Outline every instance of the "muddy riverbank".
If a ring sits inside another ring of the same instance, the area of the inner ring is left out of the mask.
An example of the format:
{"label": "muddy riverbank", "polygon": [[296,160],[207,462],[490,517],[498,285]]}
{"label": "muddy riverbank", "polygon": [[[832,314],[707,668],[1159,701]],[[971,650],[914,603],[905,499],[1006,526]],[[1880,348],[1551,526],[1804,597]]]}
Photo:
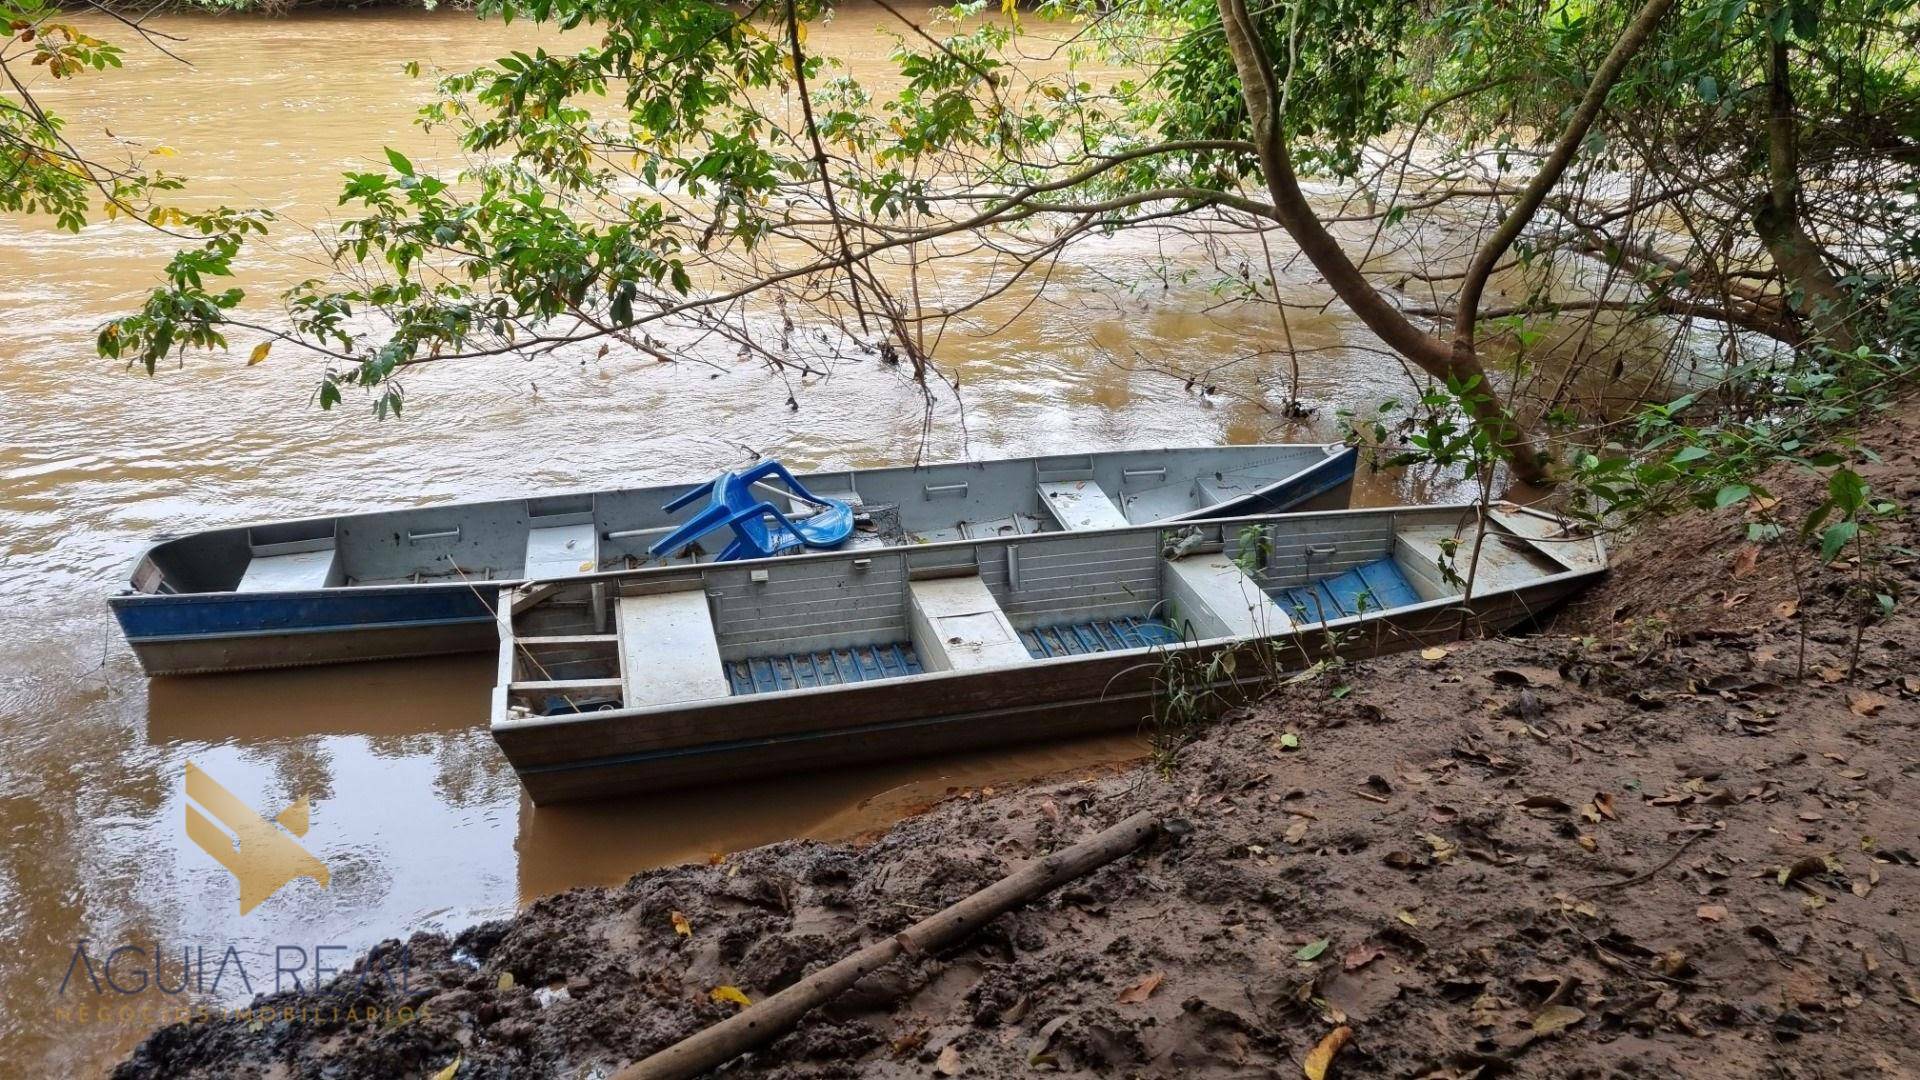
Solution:
{"label": "muddy riverbank", "polygon": [[[345,1001],[386,1019],[236,1020],[163,1029],[118,1070],[117,1076],[602,1076],[734,1011],[721,986],[756,999],[995,880],[1020,862],[1074,842],[1143,807],[1163,813],[1173,836],[986,927],[954,950],[900,960],[729,1073],[766,1076],[1116,1074],[1219,1076],[1291,1073],[1337,1029],[1350,1032],[1334,1074],[1452,1077],[1520,1075],[1912,1076],[1920,1053],[1906,1036],[1920,1019],[1920,676],[1920,622],[1908,604],[1864,633],[1858,673],[1846,676],[1852,624],[1835,567],[1795,582],[1783,557],[1744,545],[1742,520],[1725,511],[1667,520],[1628,544],[1616,574],[1542,635],[1372,661],[1287,686],[1208,730],[1170,769],[1067,776],[1019,792],[965,791],[861,844],[783,843],[637,876],[619,888],[570,890],[454,937],[412,937],[410,985],[264,1000],[277,1008]],[[1871,484],[1896,496],[1920,497],[1920,420],[1902,419],[1867,434],[1884,461],[1860,466]],[[1814,498],[1815,479],[1779,475],[1772,486],[1791,503]],[[1917,561],[1896,552],[1893,569],[1911,596]],[[1920,547],[1912,521],[1894,524],[1896,546]]]}

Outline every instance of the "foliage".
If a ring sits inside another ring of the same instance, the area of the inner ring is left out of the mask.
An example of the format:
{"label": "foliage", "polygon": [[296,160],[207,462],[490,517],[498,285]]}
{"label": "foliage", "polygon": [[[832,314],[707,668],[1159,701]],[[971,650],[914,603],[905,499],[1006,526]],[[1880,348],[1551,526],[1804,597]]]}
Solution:
{"label": "foliage", "polygon": [[[64,121],[18,91],[10,96],[0,96],[0,211],[49,215],[60,229],[76,232],[84,225],[93,199],[102,197],[109,207],[138,205],[151,190],[171,189],[178,183],[162,176],[148,177],[132,169],[115,170],[94,165],[67,140]],[[0,24],[9,36],[0,40],[0,66],[10,84],[42,72],[51,79],[64,80],[122,65],[122,49],[86,33],[65,20],[51,0],[0,0]]]}
{"label": "foliage", "polygon": [[[1068,245],[1123,229],[1175,229],[1205,237],[1224,277],[1256,233],[1286,232],[1336,294],[1440,392],[1418,405],[1416,453],[1490,477],[1493,465],[1534,469],[1518,438],[1542,416],[1572,427],[1593,419],[1569,403],[1577,372],[1516,408],[1568,312],[1587,312],[1570,363],[1594,365],[1607,353],[1603,310],[1622,322],[1659,325],[1671,345],[1697,320],[1719,324],[1729,367],[1764,380],[1814,377],[1822,350],[1890,356],[1911,345],[1920,199],[1909,163],[1920,146],[1920,0],[1678,0],[1671,5],[1364,0],[1046,0],[1046,36],[1014,4],[956,3],[928,21],[894,12],[891,71],[865,81],[807,45],[807,28],[835,16],[826,0],[481,0],[479,15],[582,31],[564,46],[513,52],[475,70],[441,73],[419,123],[457,143],[469,164],[459,171],[420,165],[389,149],[385,167],[344,176],[339,202],[351,215],[326,242],[330,270],[286,294],[284,322],[249,319],[241,293],[211,289],[271,219],[228,209],[192,216],[153,201],[179,180],[147,169],[144,151],[113,167],[66,143],[61,125],[21,90],[0,102],[0,209],[44,213],[77,230],[95,205],[180,233],[188,242],[142,308],[101,331],[100,351],[154,368],[162,358],[225,345],[243,328],[325,358],[316,397],[327,408],[359,388],[383,416],[403,406],[402,376],[415,365],[504,352],[623,347],[661,355],[647,327],[690,324],[779,370],[812,371],[846,353],[906,357],[923,383],[942,331],[988,297],[1035,282]],[[1470,305],[1501,259],[1506,308],[1480,310],[1490,343],[1450,337],[1445,292],[1421,309],[1391,257],[1432,227],[1466,231],[1466,254],[1511,218],[1520,236],[1460,270],[1434,266],[1423,281],[1457,284]],[[42,0],[0,0],[13,36],[3,61],[67,78],[119,64],[120,51],[64,24]],[[1572,167],[1536,205],[1518,199],[1563,128],[1579,139]],[[939,275],[940,262],[986,246],[999,256],[995,275],[964,296]],[[1340,182],[1361,207],[1343,216],[1304,198],[1292,170]],[[1277,132],[1254,131],[1245,63],[1274,87]],[[1594,76],[1649,11],[1660,17],[1610,82]],[[1279,302],[1278,282],[1233,274],[1238,303]],[[1602,106],[1592,127],[1566,127],[1593,90]],[[1511,357],[1504,381],[1482,359]],[[1236,39],[1223,11],[1251,28]],[[823,330],[795,334],[797,314]]]}

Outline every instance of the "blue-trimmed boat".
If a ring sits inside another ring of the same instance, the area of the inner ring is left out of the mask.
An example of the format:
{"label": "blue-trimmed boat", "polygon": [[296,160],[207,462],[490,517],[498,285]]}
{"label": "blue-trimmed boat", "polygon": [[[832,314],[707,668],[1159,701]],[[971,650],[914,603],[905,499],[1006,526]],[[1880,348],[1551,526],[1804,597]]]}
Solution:
{"label": "blue-trimmed boat", "polygon": [[[669,564],[709,561],[720,552],[697,545],[655,557],[647,551],[680,524],[664,506],[697,486],[681,484],[425,507],[218,528],[162,540],[140,555],[123,592],[109,601],[123,632],[148,675],[234,671],[493,649],[497,596],[502,585]],[[1227,447],[1153,449],[801,474],[798,478],[816,496],[853,506],[858,522],[847,548],[933,543],[1268,513],[1344,508],[1348,503],[1357,452],[1341,445],[1269,444]],[[819,508],[771,489],[766,495],[784,514],[799,519]]]}

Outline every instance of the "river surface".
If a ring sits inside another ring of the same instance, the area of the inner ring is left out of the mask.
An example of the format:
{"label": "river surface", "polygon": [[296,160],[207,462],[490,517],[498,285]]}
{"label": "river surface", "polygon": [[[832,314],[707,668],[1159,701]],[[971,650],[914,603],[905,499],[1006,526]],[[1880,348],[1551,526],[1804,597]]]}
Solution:
{"label": "river surface", "polygon": [[[171,248],[164,239],[122,220],[63,235],[38,222],[3,220],[0,224],[0,919],[0,1076],[101,1072],[145,1030],[139,1015],[102,1020],[61,1010],[96,1000],[71,962],[82,938],[96,962],[118,944],[241,951],[270,974],[275,946],[362,948],[414,928],[456,929],[569,885],[616,882],[641,869],[789,837],[848,838],[959,789],[1092,768],[1140,754],[1130,737],[877,768],[599,807],[533,810],[485,730],[490,656],[198,679],[144,680],[103,604],[152,535],[262,519],[700,477],[754,449],[810,469],[1183,443],[1329,440],[1337,408],[1365,408],[1405,386],[1397,367],[1361,350],[1373,340],[1342,308],[1291,316],[1294,343],[1317,351],[1300,384],[1313,416],[1284,421],[1272,365],[1249,364],[1220,375],[1209,399],[1141,362],[1181,367],[1281,346],[1284,330],[1272,313],[1221,308],[1204,281],[1169,289],[1137,277],[1162,240],[1104,240],[1073,250],[1055,273],[1049,300],[1029,307],[1016,294],[983,311],[975,334],[950,330],[936,357],[964,386],[927,424],[919,391],[894,369],[851,361],[791,388],[756,363],[715,371],[624,353],[465,362],[412,375],[405,419],[377,422],[359,400],[325,414],[310,403],[317,368],[284,347],[255,368],[234,355],[195,356],[150,378],[93,355],[100,322],[135,306]],[[456,168],[453,148],[409,124],[432,86],[402,73],[409,59],[452,71],[558,37],[543,28],[480,23],[463,13],[340,13],[282,19],[159,19],[188,68],[128,41],[127,68],[47,91],[81,146],[104,146],[105,133],[175,150],[165,166],[193,179],[194,199],[270,207],[287,219],[245,266],[244,283],[261,296],[318,272],[308,228],[328,225],[344,170],[380,166],[382,145],[396,145],[425,167]],[[183,771],[189,760],[263,814],[310,799],[309,848],[332,868],[330,889],[298,880],[243,917],[231,875],[185,837]],[[813,33],[810,47],[870,72],[890,50],[877,13],[850,7]],[[1364,478],[1355,501],[1377,504],[1425,494]],[[1301,266],[1287,286],[1301,302],[1326,298]],[[949,262],[943,285],[963,289],[970,270]],[[231,979],[212,1001],[245,1002]]]}

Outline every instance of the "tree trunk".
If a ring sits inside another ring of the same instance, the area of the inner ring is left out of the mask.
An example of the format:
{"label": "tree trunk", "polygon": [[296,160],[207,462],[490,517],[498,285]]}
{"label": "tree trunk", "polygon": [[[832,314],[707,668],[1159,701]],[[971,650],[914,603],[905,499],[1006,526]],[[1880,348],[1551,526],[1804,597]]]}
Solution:
{"label": "tree trunk", "polygon": [[1769,116],[1767,125],[1768,193],[1754,213],[1754,229],[1780,273],[1792,310],[1813,328],[1815,335],[1836,351],[1851,351],[1857,343],[1848,319],[1848,295],[1827,267],[1819,243],[1805,231],[1799,210],[1797,119],[1791,80],[1790,48],[1784,37],[1772,41],[1769,68]]}
{"label": "tree trunk", "polygon": [[1335,237],[1325,227],[1300,188],[1276,105],[1280,95],[1273,67],[1244,0],[1216,0],[1249,115],[1251,135],[1275,210],[1275,217],[1334,292],[1383,342],[1434,377],[1477,387],[1468,405],[1473,417],[1510,453],[1514,475],[1527,483],[1545,482],[1547,460],[1528,433],[1515,423],[1473,349],[1462,353],[1440,338],[1418,328],[1364,276]]}

